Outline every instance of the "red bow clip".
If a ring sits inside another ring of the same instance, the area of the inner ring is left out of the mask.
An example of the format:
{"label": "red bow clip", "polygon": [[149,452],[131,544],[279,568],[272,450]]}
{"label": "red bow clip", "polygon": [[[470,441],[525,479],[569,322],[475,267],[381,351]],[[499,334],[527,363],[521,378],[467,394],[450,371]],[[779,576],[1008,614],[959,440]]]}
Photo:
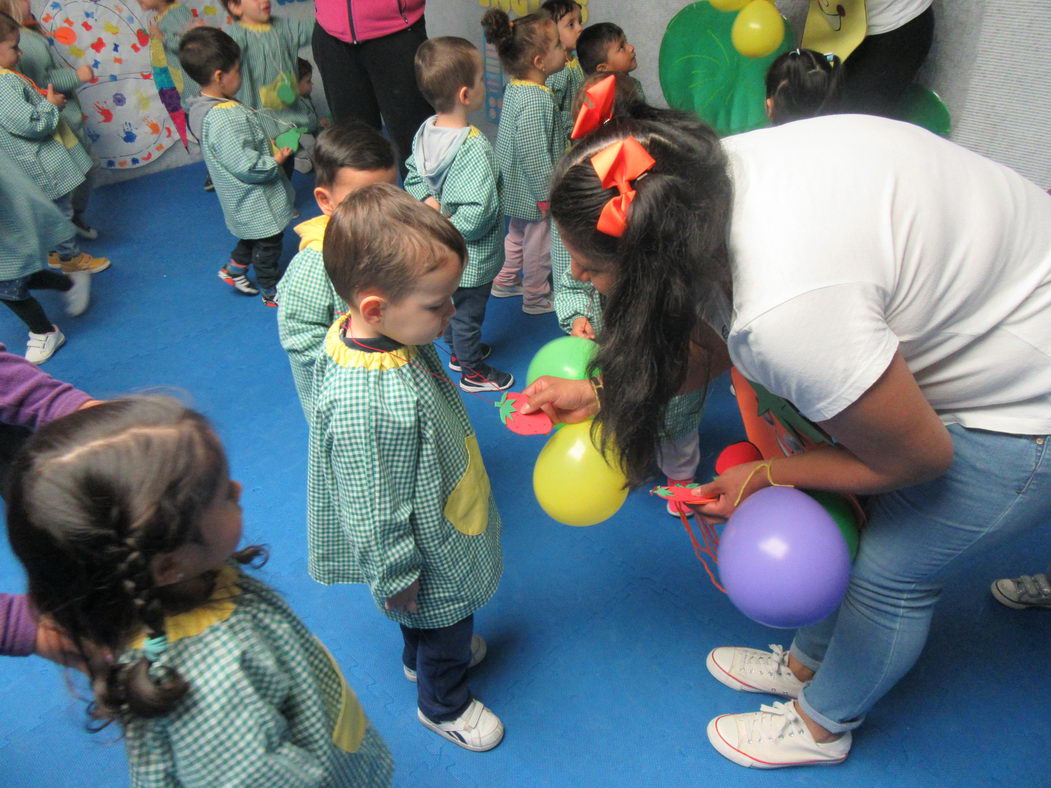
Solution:
{"label": "red bow clip", "polygon": [[570,135],[570,139],[579,139],[596,130],[611,119],[616,91],[616,79],[615,75],[610,75],[587,89],[572,131]]}
{"label": "red bow clip", "polygon": [[655,161],[636,138],[630,136],[609,145],[591,157],[590,161],[604,189],[617,188],[619,195],[610,199],[604,206],[595,227],[601,232],[614,237],[622,237],[626,231],[628,211],[636,193],[630,184],[653,167]]}

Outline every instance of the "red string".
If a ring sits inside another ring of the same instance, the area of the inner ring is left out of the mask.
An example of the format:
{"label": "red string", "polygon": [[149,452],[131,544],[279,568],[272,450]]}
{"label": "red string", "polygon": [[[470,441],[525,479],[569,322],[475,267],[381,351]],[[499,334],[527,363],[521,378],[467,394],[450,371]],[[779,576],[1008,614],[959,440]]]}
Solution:
{"label": "red string", "polygon": [[680,509],[679,516],[691,542],[696,557],[702,564],[712,583],[719,591],[726,593],[724,588],[719,583],[704,557],[706,555],[711,558],[714,563],[718,563],[717,551],[718,545],[718,535],[713,525],[706,522],[694,512],[694,518],[697,523],[697,527],[704,542],[704,548],[700,545],[691,527],[685,511]]}

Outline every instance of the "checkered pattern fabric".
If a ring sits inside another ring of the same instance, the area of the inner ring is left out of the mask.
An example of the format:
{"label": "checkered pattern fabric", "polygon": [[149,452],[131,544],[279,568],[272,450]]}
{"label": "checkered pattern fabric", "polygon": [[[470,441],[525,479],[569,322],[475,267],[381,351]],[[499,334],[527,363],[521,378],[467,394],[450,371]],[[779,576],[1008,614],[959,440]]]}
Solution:
{"label": "checkered pattern fabric", "polygon": [[74,228],[54,204],[28,178],[21,169],[9,165],[0,167],[0,236],[4,242],[0,244],[0,281],[18,280],[44,268],[48,253],[56,244],[73,237]]}
{"label": "checkered pattern fabric", "polygon": [[50,82],[55,89],[66,95],[67,102],[60,112],[61,116],[90,155],[90,147],[83,126],[83,112],[77,98],[76,90],[81,84],[74,70],[57,58],[55,54],[55,49],[44,36],[34,30],[23,27],[20,31],[20,40],[19,47],[21,51],[17,69],[34,81],[37,85],[45,88]]}
{"label": "checkered pattern fabric", "polygon": [[181,69],[179,58],[179,47],[182,37],[189,29],[195,18],[188,8],[180,2],[174,2],[157,13],[156,20],[163,37],[163,44],[168,67],[174,83],[180,94],[184,98],[197,94],[201,87]]}
{"label": "checkered pattern fabric", "polygon": [[[449,381],[432,345],[403,347],[391,352],[367,352],[347,347],[338,321],[326,337],[325,354],[316,366],[308,461],[308,534],[309,572],[319,583],[368,582],[377,608],[394,621],[416,628],[439,628],[456,623],[482,606],[495,591],[503,568],[500,541],[501,525],[477,443],[457,388]],[[417,613],[384,610],[384,600],[419,580]]]}
{"label": "checkered pattern fabric", "polygon": [[272,144],[255,112],[236,101],[225,101],[217,104],[208,111],[203,120],[201,146],[205,161],[223,212],[228,230],[239,239],[251,240],[271,237],[285,228],[292,217],[293,189],[273,156]]}
{"label": "checkered pattern fabric", "polygon": [[[61,119],[59,110],[34,89],[20,74],[0,68],[0,149],[7,160],[16,162],[30,179],[52,200],[65,196],[85,180],[85,174],[91,169],[91,159]],[[63,129],[67,136],[62,138]]]}
{"label": "checkered pattern fabric", "polygon": [[[218,613],[202,631],[172,640],[182,618],[208,616],[208,607],[168,619],[169,646],[153,669],[166,665],[176,668],[191,688],[171,713],[158,718],[134,720],[125,728],[132,786],[175,788],[179,786],[242,786],[284,788],[328,786],[390,786],[394,764],[385,745],[368,720],[330,655],[273,589],[231,567],[224,567],[219,578],[232,576],[236,585],[223,583],[226,600],[213,599],[213,607],[222,607],[233,595],[234,611],[227,616]],[[132,648],[121,659],[136,660],[142,652]]]}
{"label": "checkered pattern fabric", "polygon": [[546,84],[551,89],[555,105],[561,117],[565,134],[567,139],[572,130],[575,120],[572,114],[572,107],[576,96],[585,79],[583,72],[578,59],[575,57],[561,70],[547,79]]}
{"label": "checkered pattern fabric", "polygon": [[293,127],[309,127],[310,116],[298,101],[297,85],[298,75],[296,63],[299,50],[310,45],[314,22],[313,18],[289,18],[274,16],[268,25],[253,25],[237,22],[225,29],[241,48],[242,85],[237,95],[241,102],[260,111],[277,122],[277,131],[269,131],[273,137]]}
{"label": "checkered pattern fabric", "polygon": [[552,90],[542,85],[518,79],[511,81],[506,88],[495,148],[495,155],[501,182],[503,211],[506,215],[530,221],[538,221],[542,218],[537,203],[549,201],[551,175],[555,163],[565,151],[566,137],[562,121],[552,98]]}
{"label": "checkered pattern fabric", "polygon": [[[499,176],[496,170],[492,146],[484,135],[473,126],[448,169],[439,194],[433,194],[417,170],[414,154],[406,162],[408,171],[405,181],[405,189],[419,200],[433,195],[441,205],[442,212],[462,234],[467,244],[468,260],[461,277],[460,288],[473,288],[492,282],[504,263],[504,231],[503,212],[499,195]],[[416,150],[421,127],[413,141],[413,150]]]}

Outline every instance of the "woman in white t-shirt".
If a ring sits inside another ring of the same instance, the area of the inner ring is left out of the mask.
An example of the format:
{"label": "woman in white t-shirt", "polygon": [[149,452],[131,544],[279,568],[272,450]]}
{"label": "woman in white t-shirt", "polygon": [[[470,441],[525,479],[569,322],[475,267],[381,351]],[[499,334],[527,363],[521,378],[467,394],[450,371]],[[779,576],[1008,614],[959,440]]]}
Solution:
{"label": "woman in white t-shirt", "polygon": [[[649,476],[662,407],[677,391],[705,385],[732,361],[746,378],[787,399],[837,441],[836,446],[774,460],[767,476],[750,463],[733,468],[703,489],[720,499],[701,513],[726,518],[737,500],[771,483],[865,495],[868,520],[846,598],[836,615],[797,632],[790,651],[717,648],[708,657],[709,671],[728,687],[790,698],[753,714],[723,715],[709,723],[709,739],[719,752],[739,764],[763,768],[842,761],[866,712],[912,667],[922,649],[942,583],[967,560],[1051,517],[1051,461],[1046,440],[1051,424],[1051,198],[1018,174],[916,127],[872,116],[842,115],[817,118],[719,140],[639,121],[613,120],[566,155],[554,176],[551,207],[578,279],[591,282],[608,300],[596,368],[604,370],[601,382],[542,378],[525,391],[532,403],[569,422],[594,414],[620,450],[633,485]],[[633,140],[655,161],[607,176],[635,193],[626,210],[617,188],[603,189],[591,157],[620,144],[627,162],[642,160]]]}

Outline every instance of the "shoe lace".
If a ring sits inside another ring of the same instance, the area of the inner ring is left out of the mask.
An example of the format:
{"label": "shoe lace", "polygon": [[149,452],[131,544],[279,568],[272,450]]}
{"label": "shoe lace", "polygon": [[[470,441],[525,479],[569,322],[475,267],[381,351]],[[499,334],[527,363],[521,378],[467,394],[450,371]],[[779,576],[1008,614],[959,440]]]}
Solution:
{"label": "shoe lace", "polygon": [[770,653],[757,651],[746,653],[743,667],[747,671],[764,675],[775,676],[782,675],[786,673],[790,674],[788,667],[788,654],[781,645],[769,644]]}
{"label": "shoe lace", "polygon": [[748,742],[753,743],[764,741],[780,740],[787,736],[795,736],[808,732],[801,718],[795,710],[790,700],[771,704],[763,704],[759,712],[748,716],[746,737]]}
{"label": "shoe lace", "polygon": [[1017,579],[1015,583],[1022,587],[1024,596],[1035,600],[1046,600],[1051,599],[1051,587],[1045,574],[1039,574],[1034,576],[1024,575]]}

